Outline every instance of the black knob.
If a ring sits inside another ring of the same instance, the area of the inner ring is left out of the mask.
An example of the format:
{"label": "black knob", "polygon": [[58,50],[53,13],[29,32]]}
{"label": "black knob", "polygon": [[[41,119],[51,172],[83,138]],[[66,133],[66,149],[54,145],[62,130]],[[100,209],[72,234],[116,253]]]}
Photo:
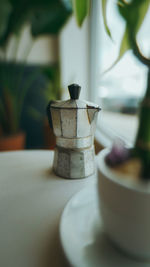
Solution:
{"label": "black knob", "polygon": [[77,84],[72,84],[68,86],[69,91],[70,95],[70,98],[73,99],[78,99],[80,94],[81,88],[82,87]]}

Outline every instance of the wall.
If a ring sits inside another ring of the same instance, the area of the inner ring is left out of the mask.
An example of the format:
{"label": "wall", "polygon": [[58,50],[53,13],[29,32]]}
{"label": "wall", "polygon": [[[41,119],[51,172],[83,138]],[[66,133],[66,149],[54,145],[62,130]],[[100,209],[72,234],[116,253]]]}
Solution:
{"label": "wall", "polygon": [[58,61],[58,37],[56,36],[44,36],[33,39],[30,32],[30,26],[26,25],[23,29],[19,36],[13,36],[8,44],[7,50],[7,54],[6,56],[8,60],[10,60],[22,62],[27,62],[31,64],[50,64],[54,63]]}
{"label": "wall", "polygon": [[60,57],[61,79],[62,84],[63,92],[62,98],[64,99],[69,97],[67,89],[67,86],[72,83],[77,83],[81,85],[82,89],[81,94],[81,98],[89,100],[89,23],[86,19],[81,28],[78,27],[76,23],[75,18],[72,16],[62,30],[59,37],[59,49],[58,46],[58,41],[57,37],[51,36],[44,36],[35,40],[33,40],[30,34],[30,28],[27,24],[18,38],[14,37],[11,41],[8,46],[7,53],[7,59],[9,60],[24,61],[33,64],[45,64],[57,62],[59,56]]}
{"label": "wall", "polygon": [[81,97],[83,99],[89,99],[89,24],[87,20],[84,22],[82,28],[79,28],[77,25],[74,17],[71,17],[64,29],[62,31],[59,40],[60,56],[61,78],[63,90],[63,98],[67,98],[69,97],[68,93],[66,89],[69,84],[73,83],[77,83],[82,86]]}

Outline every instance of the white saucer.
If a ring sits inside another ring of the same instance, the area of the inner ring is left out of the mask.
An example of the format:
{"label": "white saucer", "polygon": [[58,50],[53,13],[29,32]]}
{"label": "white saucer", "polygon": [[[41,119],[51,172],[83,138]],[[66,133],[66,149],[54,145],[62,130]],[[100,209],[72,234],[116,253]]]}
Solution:
{"label": "white saucer", "polygon": [[107,238],[104,233],[98,208],[97,200],[97,196],[96,185],[94,185],[85,188],[70,199],[63,212],[60,223],[60,237],[62,246],[65,254],[71,266],[80,267],[150,267],[150,262],[145,262],[137,261],[128,257],[114,247],[110,241]]}

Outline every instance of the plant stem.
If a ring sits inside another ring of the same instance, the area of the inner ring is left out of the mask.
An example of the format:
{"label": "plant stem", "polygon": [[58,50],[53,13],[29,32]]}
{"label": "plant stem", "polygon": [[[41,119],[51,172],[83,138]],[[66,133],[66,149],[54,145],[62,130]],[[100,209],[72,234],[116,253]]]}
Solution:
{"label": "plant stem", "polygon": [[136,57],[145,65],[149,67],[150,67],[150,59],[146,58],[141,52],[136,42],[134,42],[133,48],[134,46],[133,52]]}
{"label": "plant stem", "polygon": [[145,57],[141,52],[133,35],[131,30],[129,33],[129,40],[134,54],[138,59],[141,62],[146,66],[148,67],[147,84],[146,93],[144,98],[141,104],[140,108],[139,123],[139,127],[136,140],[135,147],[135,151],[134,149],[135,154],[139,157],[142,163],[142,178],[145,179],[150,179],[150,59]]}
{"label": "plant stem", "polygon": [[149,66],[148,73],[147,88],[145,96],[141,104],[140,117],[139,127],[136,142],[135,147],[135,151],[136,153],[140,158],[142,162],[143,166],[143,170],[142,177],[145,179],[150,179],[150,68]]}

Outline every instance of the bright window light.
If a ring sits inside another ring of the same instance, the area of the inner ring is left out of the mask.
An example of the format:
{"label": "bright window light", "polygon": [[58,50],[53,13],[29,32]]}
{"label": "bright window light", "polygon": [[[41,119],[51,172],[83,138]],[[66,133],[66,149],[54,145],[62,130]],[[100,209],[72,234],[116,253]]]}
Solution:
{"label": "bright window light", "polygon": [[[125,27],[125,23],[119,14],[115,0],[109,0],[107,8],[107,20],[112,36],[112,41],[105,31],[102,16],[100,1],[96,0],[93,4],[91,20],[91,87],[93,88],[91,96],[92,100],[96,102],[101,106],[103,111],[99,117],[98,128],[101,131],[100,136],[103,132],[104,140],[108,134],[109,142],[104,142],[104,145],[110,144],[110,140],[118,136],[122,138],[131,145],[133,145],[138,125],[138,116],[137,118],[139,104],[145,93],[147,80],[147,67],[146,67],[136,59],[131,50],[127,51],[121,59],[109,72],[104,72],[109,69],[118,57],[119,49]],[[150,36],[149,32],[150,18],[150,8],[148,13],[140,30],[137,37],[138,44],[142,52],[146,56],[150,56]]]}

